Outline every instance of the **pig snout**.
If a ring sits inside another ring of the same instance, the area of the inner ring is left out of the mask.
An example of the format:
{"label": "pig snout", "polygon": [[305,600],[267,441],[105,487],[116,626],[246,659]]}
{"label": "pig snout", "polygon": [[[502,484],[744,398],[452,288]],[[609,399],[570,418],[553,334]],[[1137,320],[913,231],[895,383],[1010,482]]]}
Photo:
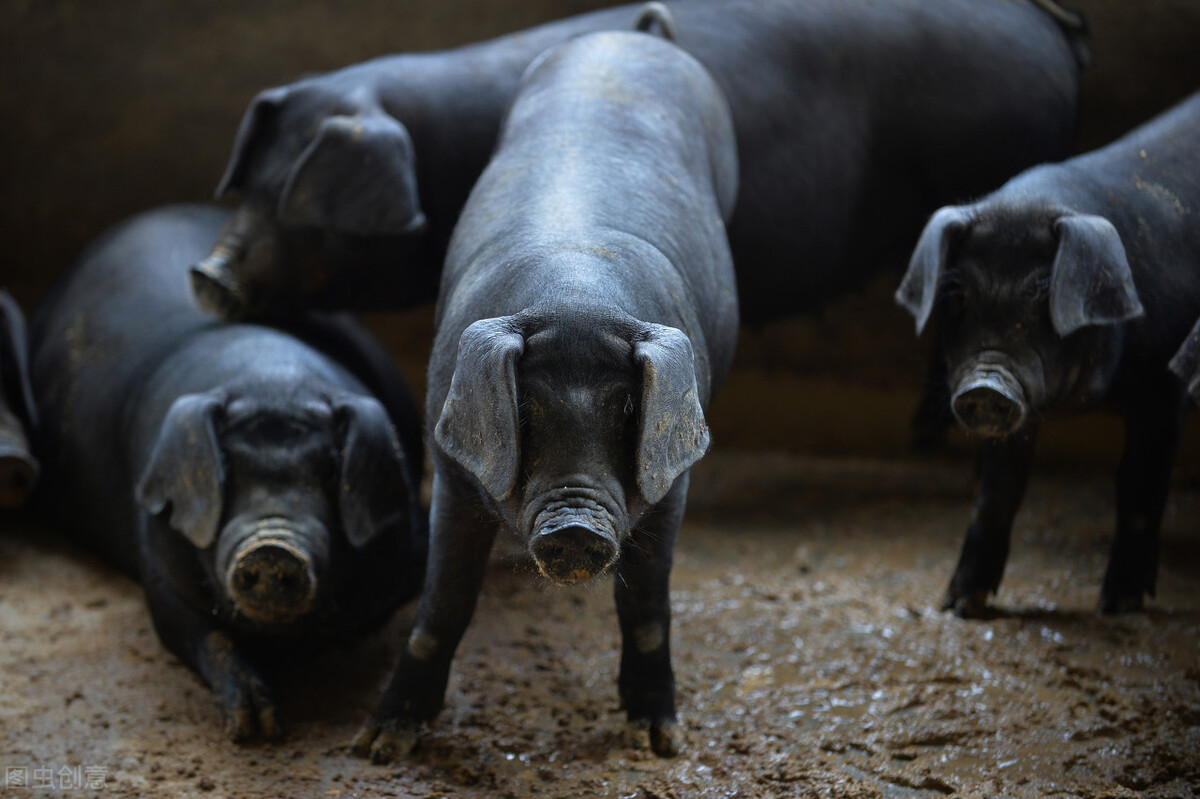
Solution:
{"label": "pig snout", "polygon": [[951,398],[952,411],[961,424],[973,432],[990,437],[998,437],[1010,434],[1020,428],[1028,413],[1027,401],[1021,384],[1007,367],[997,362],[981,361],[965,373],[958,383]]}
{"label": "pig snout", "polygon": [[214,249],[213,253],[191,267],[189,272],[192,290],[198,304],[206,310],[224,318],[238,318],[244,310],[245,302],[236,278],[229,264],[232,259],[240,256],[240,251],[235,250],[228,242],[221,242]]}
{"label": "pig snout", "polygon": [[236,536],[238,541],[217,554],[224,566],[223,571],[226,591],[240,614],[252,621],[264,624],[282,624],[296,620],[310,611],[316,602],[319,589],[318,574],[322,573],[327,554],[321,543],[322,537],[298,532],[285,520],[272,519],[257,525],[247,534]]}
{"label": "pig snout", "polygon": [[540,572],[549,579],[561,584],[573,584],[587,581],[605,572],[617,560],[619,548],[612,515],[601,507],[569,503],[553,503],[535,517],[529,550]]}

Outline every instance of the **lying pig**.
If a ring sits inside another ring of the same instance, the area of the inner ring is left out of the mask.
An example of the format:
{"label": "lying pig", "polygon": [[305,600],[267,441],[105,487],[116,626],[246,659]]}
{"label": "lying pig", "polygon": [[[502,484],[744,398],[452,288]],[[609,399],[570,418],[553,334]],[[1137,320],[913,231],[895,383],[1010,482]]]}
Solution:
{"label": "lying pig", "polygon": [[423,456],[416,413],[406,388],[378,345],[348,319],[313,317],[297,322],[292,332],[216,321],[192,306],[186,267],[209,245],[229,214],[219,209],[180,206],[151,211],[122,224],[97,241],[51,291],[31,322],[33,388],[42,420],[39,441],[47,469],[47,486],[70,531],[142,580],[157,633],[164,644],[211,686],[226,728],[235,739],[280,734],[271,692],[245,651],[248,645],[349,635],[379,623],[419,589],[425,549],[424,526],[415,497]]}
{"label": "lying pig", "polygon": [[936,311],[939,350],[946,363],[953,413],[966,428],[985,437],[980,461],[980,487],[968,533],[943,606],[965,616],[979,614],[1000,582],[1008,552],[1012,522],[1025,490],[1038,427],[1043,418],[1098,407],[1113,409],[1125,418],[1127,441],[1117,476],[1117,526],[1098,606],[1105,613],[1140,610],[1145,592],[1154,595],[1158,552],[1157,539],[1185,406],[1183,386],[1166,368],[1172,352],[1200,311],[1200,93],[1106,147],[1064,162],[1030,169],[977,203],[938,210],[924,230],[896,297],[915,317],[918,334]]}
{"label": "lying pig", "polygon": [[[842,292],[860,287],[883,266],[902,264],[925,219],[938,205],[976,196],[1032,164],[1067,157],[1073,144],[1080,72],[1071,37],[1046,9],[1058,9],[1048,0],[823,0],[691,1],[670,5],[678,44],[705,64],[729,99],[740,146],[741,190],[728,234],[736,261],[743,320],[754,323],[819,306]],[[230,317],[283,314],[299,308],[404,308],[432,300],[453,224],[494,147],[503,114],[524,69],[543,50],[586,32],[627,28],[638,7],[624,6],[581,15],[457,50],[389,56],[264,91],[245,112],[218,195],[241,195],[242,204],[213,251],[192,273],[202,304]]]}
{"label": "lying pig", "polygon": [[559,584],[577,584],[612,573],[623,644],[618,687],[631,724],[648,729],[653,751],[670,756],[680,747],[669,646],[669,578],[674,540],[684,511],[688,469],[710,444],[703,411],[730,366],[738,327],[735,285],[724,228],[736,194],[736,150],[726,102],[702,66],[670,42],[640,32],[590,34],[552,51],[531,67],[510,110],[495,155],[469,198],[451,243],[438,305],[426,403],[434,465],[429,571],[410,638],[380,705],[354,742],[356,750],[380,763],[412,749],[418,727],[441,709],[452,655],[472,615],[494,533],[504,527],[522,540],[541,574]]}
{"label": "lying pig", "polygon": [[0,291],[0,508],[9,508],[21,505],[36,481],[38,470],[38,463],[31,453],[27,431],[36,421],[36,413],[30,392],[24,317],[16,303],[6,292]]}
{"label": "lying pig", "polygon": [[1183,380],[1191,397],[1196,403],[1200,405],[1200,321],[1197,322],[1169,364],[1170,369]]}

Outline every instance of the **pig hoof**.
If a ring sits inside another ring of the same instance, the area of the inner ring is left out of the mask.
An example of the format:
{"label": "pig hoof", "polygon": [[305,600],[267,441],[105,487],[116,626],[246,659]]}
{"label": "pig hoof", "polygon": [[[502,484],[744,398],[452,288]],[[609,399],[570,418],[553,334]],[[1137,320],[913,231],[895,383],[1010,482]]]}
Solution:
{"label": "pig hoof", "polygon": [[277,719],[274,707],[269,706],[259,711],[258,720],[258,729],[264,739],[273,741],[281,739],[283,735],[283,730]]}
{"label": "pig hoof", "polygon": [[676,757],[683,748],[685,735],[682,727],[676,720],[652,724],[649,731],[650,744],[653,752],[660,757]]}
{"label": "pig hoof", "polygon": [[961,618],[982,618],[988,613],[987,590],[982,589],[963,594],[955,592],[948,592],[941,605],[941,610],[951,610]]}
{"label": "pig hoof", "polygon": [[356,735],[351,744],[352,752],[360,757],[369,758],[375,764],[386,764],[397,758],[410,754],[414,749],[418,741],[417,723],[407,720],[396,719],[377,724],[369,722]]}
{"label": "pig hoof", "polygon": [[651,722],[643,719],[629,722],[625,725],[622,738],[626,748],[637,749],[645,749],[648,745],[651,751],[662,757],[674,757],[683,749],[684,735],[682,727],[675,721]]}

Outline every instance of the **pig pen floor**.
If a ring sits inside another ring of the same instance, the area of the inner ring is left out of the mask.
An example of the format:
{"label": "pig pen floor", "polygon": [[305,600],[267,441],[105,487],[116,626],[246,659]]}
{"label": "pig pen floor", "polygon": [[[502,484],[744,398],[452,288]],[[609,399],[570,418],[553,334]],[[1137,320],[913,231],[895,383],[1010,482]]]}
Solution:
{"label": "pig pen floor", "polygon": [[1194,485],[1173,490],[1164,529],[1158,595],[1145,614],[1101,619],[1093,611],[1112,526],[1113,503],[1109,477],[1040,474],[1014,527],[1013,555],[991,619],[965,622],[937,610],[969,512],[972,467],[962,462],[830,460],[758,453],[716,452],[697,468],[673,577],[673,649],[688,748],[673,761],[625,745],[615,689],[618,638],[609,582],[580,589],[550,588],[512,559],[497,558],[453,670],[444,710],[409,760],[379,767],[347,755],[343,747],[372,706],[413,612],[406,607],[383,632],[357,645],[269,666],[289,734],[283,743],[238,746],[224,740],[205,687],[158,645],[136,584],[87,558],[28,518],[9,515],[0,542],[0,765],[37,787],[52,771],[55,788],[6,788],[12,796],[91,794],[71,786],[88,774],[105,778],[103,792],[127,796],[332,797],[763,797],[1187,797],[1200,793],[1200,495]]}

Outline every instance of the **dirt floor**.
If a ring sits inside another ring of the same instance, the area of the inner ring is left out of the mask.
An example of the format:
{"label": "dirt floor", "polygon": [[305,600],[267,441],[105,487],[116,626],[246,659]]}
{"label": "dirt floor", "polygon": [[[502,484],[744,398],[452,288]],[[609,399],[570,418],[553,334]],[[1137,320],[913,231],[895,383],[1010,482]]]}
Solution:
{"label": "dirt floor", "polygon": [[1176,488],[1165,521],[1158,595],[1145,614],[1102,619],[1093,612],[1114,519],[1109,476],[1039,475],[1017,520],[1011,561],[991,619],[967,622],[937,611],[968,517],[972,469],[964,462],[860,461],[717,451],[697,468],[675,568],[673,646],[687,749],[672,761],[626,745],[615,689],[618,635],[609,582],[574,590],[546,587],[521,564],[497,558],[452,673],[445,709],[411,758],[384,768],[353,758],[343,749],[377,697],[412,610],[404,609],[387,629],[357,646],[271,667],[289,736],[282,744],[237,746],[224,739],[206,688],[155,640],[138,585],[85,557],[26,517],[7,516],[0,542],[0,766],[26,774],[29,788],[6,788],[14,796],[78,795],[77,782],[104,778],[103,792],[128,796],[461,797],[583,796],[658,799],[693,797],[1186,797],[1200,794],[1200,488]]}

